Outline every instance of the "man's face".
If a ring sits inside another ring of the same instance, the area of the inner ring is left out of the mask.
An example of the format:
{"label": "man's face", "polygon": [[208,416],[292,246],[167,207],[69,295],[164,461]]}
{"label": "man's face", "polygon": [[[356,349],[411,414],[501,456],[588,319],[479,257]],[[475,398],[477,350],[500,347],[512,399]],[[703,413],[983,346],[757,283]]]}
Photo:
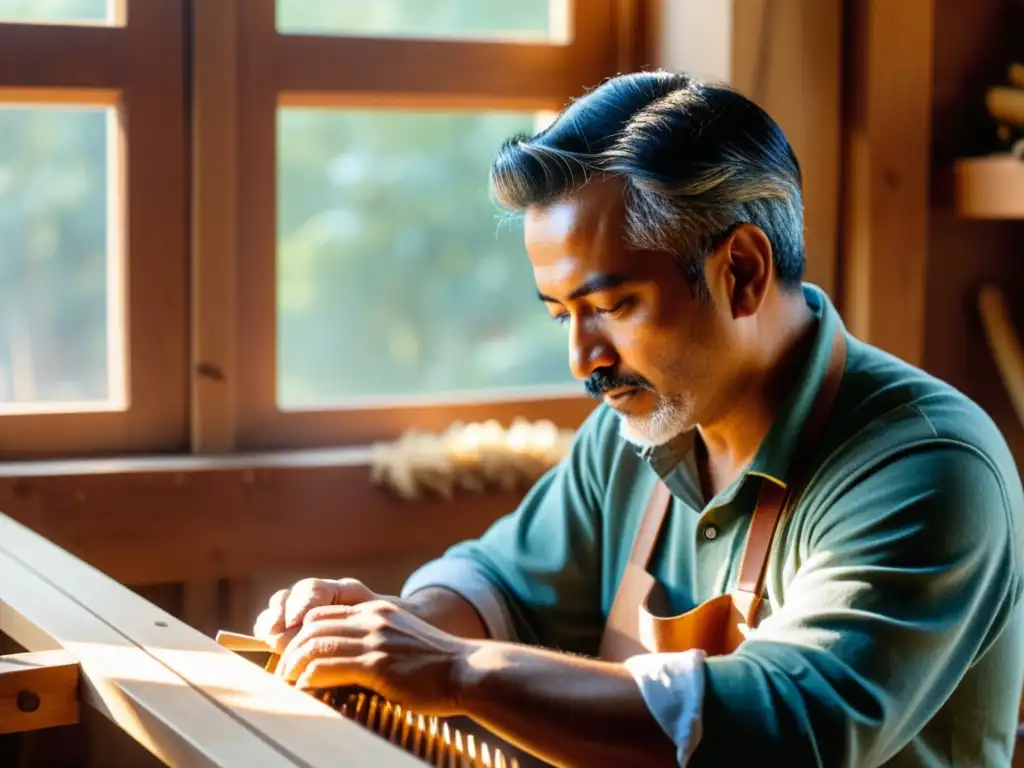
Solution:
{"label": "man's face", "polygon": [[715,302],[697,298],[672,254],[630,250],[624,242],[625,211],[621,180],[594,180],[573,197],[547,207],[528,210],[525,222],[525,241],[539,293],[552,316],[568,325],[570,368],[592,397],[601,397],[623,417],[623,434],[640,445],[658,445],[695,426],[714,403],[731,344],[728,317],[717,310]]}

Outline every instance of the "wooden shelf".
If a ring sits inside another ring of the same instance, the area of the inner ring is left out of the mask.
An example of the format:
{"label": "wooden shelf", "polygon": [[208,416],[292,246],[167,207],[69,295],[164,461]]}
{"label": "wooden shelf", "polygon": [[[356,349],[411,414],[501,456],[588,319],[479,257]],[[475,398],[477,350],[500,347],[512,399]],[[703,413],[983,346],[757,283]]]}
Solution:
{"label": "wooden shelf", "polygon": [[1024,220],[1024,161],[1015,158],[1009,154],[994,154],[957,161],[954,167],[955,204],[958,215],[964,218],[981,219],[1015,219]]}

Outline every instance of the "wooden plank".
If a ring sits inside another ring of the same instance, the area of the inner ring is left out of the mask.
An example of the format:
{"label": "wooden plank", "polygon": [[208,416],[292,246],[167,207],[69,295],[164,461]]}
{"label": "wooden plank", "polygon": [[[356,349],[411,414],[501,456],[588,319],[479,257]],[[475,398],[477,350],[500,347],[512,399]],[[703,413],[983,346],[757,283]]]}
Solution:
{"label": "wooden plank", "polygon": [[255,573],[390,559],[428,559],[460,540],[480,535],[488,526],[519,503],[524,491],[458,494],[451,502],[427,495],[420,501],[403,501],[388,490],[371,486],[367,463],[346,463],[340,458],[322,463],[246,463],[243,456],[216,460],[194,457],[178,459],[9,465],[0,469],[0,509],[123,583],[140,584],[250,575]]}
{"label": "wooden plank", "polygon": [[860,0],[851,4],[847,21],[850,27],[849,66],[850,99],[847,122],[842,289],[841,309],[848,327],[856,335],[915,365],[923,365],[926,323],[927,264],[929,248],[929,179],[931,167],[931,137],[934,0],[907,0],[895,3]]}
{"label": "wooden plank", "polygon": [[1009,153],[961,159],[954,164],[954,198],[957,215],[965,218],[976,219],[1003,219],[1024,221],[1024,163]]}
{"label": "wooden plank", "polygon": [[[587,0],[573,3],[573,36],[569,43],[507,41],[453,40],[326,35],[279,35],[264,53],[262,68],[271,79],[266,83],[281,93],[290,91],[414,96],[418,94],[443,95],[485,99],[530,97],[541,109],[555,101],[560,104],[618,70],[620,42],[629,39],[629,29],[621,11],[622,0]],[[246,0],[246,13],[252,15],[253,23],[266,27],[273,24],[273,0]]]}
{"label": "wooden plank", "polygon": [[[411,429],[441,433],[456,421],[469,422],[495,419],[507,425],[517,418],[531,420],[550,420],[559,427],[577,429],[598,404],[582,394],[546,395],[539,387],[534,394],[500,400],[498,393],[490,393],[490,398],[473,399],[473,393],[463,393],[460,400],[448,402],[396,402],[389,404],[342,405],[335,409],[283,411],[276,407],[273,379],[270,375],[275,363],[273,351],[259,353],[251,349],[240,372],[244,381],[253,382],[239,393],[239,443],[251,449],[261,450],[366,445],[377,441],[392,440]],[[249,316],[255,321],[254,307],[249,307]]]}
{"label": "wooden plank", "polygon": [[[153,754],[170,766],[212,766],[232,764],[291,766],[296,764],[202,695],[181,678],[103,620],[0,548],[0,630],[25,647],[33,649],[40,634],[49,637],[80,663],[82,700],[102,713]],[[9,546],[18,525],[0,517],[1,543]],[[150,611],[144,609],[138,619],[146,617]]]}
{"label": "wooden plank", "polygon": [[65,106],[70,104],[103,107],[116,106],[119,100],[120,91],[116,89],[47,87],[30,87],[26,86],[16,87],[0,87],[0,103],[31,107],[52,105]]}
{"label": "wooden plank", "polygon": [[267,765],[409,767],[420,765],[412,756],[218,644],[10,518],[0,517],[0,606],[3,630],[23,645],[28,638],[22,629],[27,623],[48,634],[80,663],[84,681],[93,689],[90,700],[168,765]]}
{"label": "wooden plank", "polygon": [[0,734],[28,731],[73,724],[79,721],[78,687],[79,683],[79,666],[77,661],[64,651],[44,651],[36,653],[25,653],[0,656]]}
{"label": "wooden plank", "polygon": [[126,74],[132,67],[126,67],[126,41],[132,33],[128,28],[101,26],[69,26],[53,24],[0,24],[0,87],[7,86],[69,89],[74,88],[97,89],[115,89],[123,86]]}
{"label": "wooden plank", "polygon": [[764,108],[783,129],[801,164],[803,179],[806,259],[807,265],[805,279],[819,286],[836,300],[838,292],[838,270],[842,118],[842,1],[835,0],[734,0],[731,53],[731,85]]}
{"label": "wooden plank", "polygon": [[235,442],[235,293],[237,146],[237,0],[196,0],[193,13],[193,85],[192,242],[191,439],[193,453],[224,453],[232,450]]}

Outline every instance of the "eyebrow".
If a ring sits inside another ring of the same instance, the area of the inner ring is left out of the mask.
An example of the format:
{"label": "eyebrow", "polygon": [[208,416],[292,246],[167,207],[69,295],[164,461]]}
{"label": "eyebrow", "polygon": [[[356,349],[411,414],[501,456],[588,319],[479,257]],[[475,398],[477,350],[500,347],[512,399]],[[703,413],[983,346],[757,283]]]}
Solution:
{"label": "eyebrow", "polygon": [[[568,300],[573,301],[593,293],[618,287],[624,284],[634,282],[633,278],[615,274],[598,274],[585,281],[569,294]],[[539,299],[544,302],[561,303],[560,300],[538,293]]]}

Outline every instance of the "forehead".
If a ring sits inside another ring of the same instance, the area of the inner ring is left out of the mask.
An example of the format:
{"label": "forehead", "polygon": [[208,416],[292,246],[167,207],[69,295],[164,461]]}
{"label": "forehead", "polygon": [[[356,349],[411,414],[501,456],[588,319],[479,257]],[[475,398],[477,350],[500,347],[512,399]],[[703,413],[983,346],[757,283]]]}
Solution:
{"label": "forehead", "polygon": [[532,264],[536,283],[545,285],[580,281],[595,273],[610,273],[636,277],[646,259],[637,259],[638,254],[627,247],[624,239],[625,211],[622,181],[613,179],[593,180],[569,197],[541,208],[532,208],[526,212],[524,224],[525,245]]}

